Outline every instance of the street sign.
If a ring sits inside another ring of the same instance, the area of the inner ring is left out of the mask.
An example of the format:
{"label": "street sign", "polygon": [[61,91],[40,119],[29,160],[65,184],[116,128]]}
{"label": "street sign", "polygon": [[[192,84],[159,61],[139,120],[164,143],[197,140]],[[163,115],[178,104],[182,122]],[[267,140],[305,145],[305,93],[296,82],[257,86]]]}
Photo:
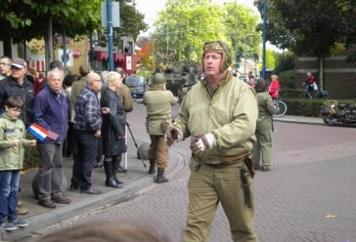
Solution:
{"label": "street sign", "polygon": [[[112,26],[115,27],[120,27],[120,11],[119,2],[112,2]],[[103,27],[107,27],[107,9],[106,0],[104,0],[101,4],[101,23]]]}

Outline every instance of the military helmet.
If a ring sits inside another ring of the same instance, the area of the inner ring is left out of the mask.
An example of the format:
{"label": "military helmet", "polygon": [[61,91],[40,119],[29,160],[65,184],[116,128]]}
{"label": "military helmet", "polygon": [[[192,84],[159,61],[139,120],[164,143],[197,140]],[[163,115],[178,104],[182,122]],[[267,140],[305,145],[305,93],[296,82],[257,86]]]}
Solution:
{"label": "military helmet", "polygon": [[156,75],[155,73],[152,79],[152,84],[164,84],[166,83],[166,79],[164,75],[165,74],[160,73],[156,73]]}
{"label": "military helmet", "polygon": [[214,41],[206,42],[203,47],[202,64],[203,67],[203,62],[205,54],[208,52],[216,52],[222,54],[221,72],[222,71],[224,71],[228,69],[232,63],[232,59],[230,50],[228,46],[225,42],[218,40],[220,41]]}
{"label": "military helmet", "polygon": [[265,92],[267,89],[267,85],[266,81],[262,78],[257,78],[255,88],[257,93],[258,92]]}

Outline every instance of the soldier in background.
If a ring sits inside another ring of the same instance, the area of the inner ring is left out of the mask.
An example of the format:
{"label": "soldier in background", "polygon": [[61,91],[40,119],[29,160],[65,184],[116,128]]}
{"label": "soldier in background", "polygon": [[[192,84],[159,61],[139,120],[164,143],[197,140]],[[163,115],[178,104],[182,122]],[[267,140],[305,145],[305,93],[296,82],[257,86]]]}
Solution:
{"label": "soldier in background", "polygon": [[254,209],[251,161],[248,159],[255,140],[254,136],[258,112],[256,99],[252,90],[246,83],[237,80],[228,70],[231,63],[231,53],[227,45],[221,41],[205,42],[203,49],[202,64],[205,78],[193,86],[183,100],[178,116],[166,132],[166,138],[168,145],[191,136],[190,148],[192,152],[192,156],[190,165],[191,171],[188,186],[189,198],[187,224],[183,236],[183,242],[201,242],[208,241],[211,225],[220,202],[229,221],[233,242],[257,242],[254,224]]}
{"label": "soldier in background", "polygon": [[265,81],[261,78],[259,78],[256,83],[257,99],[259,114],[256,127],[256,135],[257,141],[255,145],[254,144],[253,154],[255,161],[255,169],[262,169],[262,171],[270,171],[272,164],[272,116],[275,109],[271,96],[267,93],[267,85]]}
{"label": "soldier in background", "polygon": [[168,179],[164,176],[165,168],[167,167],[168,159],[168,150],[169,148],[166,143],[164,137],[165,130],[171,123],[171,106],[175,104],[177,100],[169,90],[165,90],[165,83],[166,81],[164,75],[160,73],[157,73],[153,76],[151,85],[148,91],[146,91],[143,98],[143,102],[147,107],[147,115],[146,126],[151,140],[151,144],[148,152],[149,154],[150,165],[148,173],[153,175],[155,172],[155,166],[157,166],[157,173],[156,182],[159,183],[168,182]]}
{"label": "soldier in background", "polygon": [[130,90],[127,85],[124,84],[126,76],[125,71],[123,68],[119,67],[117,67],[116,70],[124,79],[123,81],[123,85],[117,90],[118,94],[122,99],[122,104],[123,102],[125,112],[131,112],[133,108],[133,99],[132,99]]}
{"label": "soldier in background", "polygon": [[[126,76],[124,68],[118,67],[114,70],[117,72],[123,77],[123,82],[120,88],[117,89],[117,93],[121,99],[122,104],[123,104],[124,110],[127,114],[127,112],[131,112],[133,109],[133,101],[129,87],[126,85],[125,84],[125,80]],[[124,168],[120,165],[122,158],[121,154],[120,156],[117,157],[118,163],[118,172],[126,172],[125,168]],[[125,123],[126,121],[126,115],[125,113],[124,117]]]}

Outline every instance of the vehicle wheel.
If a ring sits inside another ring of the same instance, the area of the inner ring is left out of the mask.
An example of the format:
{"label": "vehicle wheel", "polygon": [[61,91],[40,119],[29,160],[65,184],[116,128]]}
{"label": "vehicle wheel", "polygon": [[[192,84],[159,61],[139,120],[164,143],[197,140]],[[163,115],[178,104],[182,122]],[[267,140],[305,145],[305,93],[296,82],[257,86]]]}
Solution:
{"label": "vehicle wheel", "polygon": [[337,123],[335,119],[334,118],[324,117],[322,118],[324,123],[328,125],[336,125]]}
{"label": "vehicle wheel", "polygon": [[286,114],[287,110],[287,106],[285,102],[281,100],[278,100],[274,102],[276,108],[276,112],[274,114],[275,117],[281,117]]}

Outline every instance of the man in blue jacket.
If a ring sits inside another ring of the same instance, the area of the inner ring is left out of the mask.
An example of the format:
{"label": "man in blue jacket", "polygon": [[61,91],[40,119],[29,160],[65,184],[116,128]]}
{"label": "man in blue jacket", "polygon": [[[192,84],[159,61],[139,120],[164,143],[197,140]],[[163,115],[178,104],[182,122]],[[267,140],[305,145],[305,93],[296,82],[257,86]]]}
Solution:
{"label": "man in blue jacket", "polygon": [[69,111],[67,96],[66,96],[62,87],[64,74],[62,70],[55,69],[48,72],[47,84],[37,95],[34,100],[33,113],[34,111],[34,121],[52,133],[46,139],[46,140],[38,145],[40,156],[38,176],[38,194],[39,204],[47,208],[56,208],[56,203],[63,204],[67,204],[71,202],[71,200],[65,197],[65,177],[63,171],[63,165],[62,148],[68,127]]}

